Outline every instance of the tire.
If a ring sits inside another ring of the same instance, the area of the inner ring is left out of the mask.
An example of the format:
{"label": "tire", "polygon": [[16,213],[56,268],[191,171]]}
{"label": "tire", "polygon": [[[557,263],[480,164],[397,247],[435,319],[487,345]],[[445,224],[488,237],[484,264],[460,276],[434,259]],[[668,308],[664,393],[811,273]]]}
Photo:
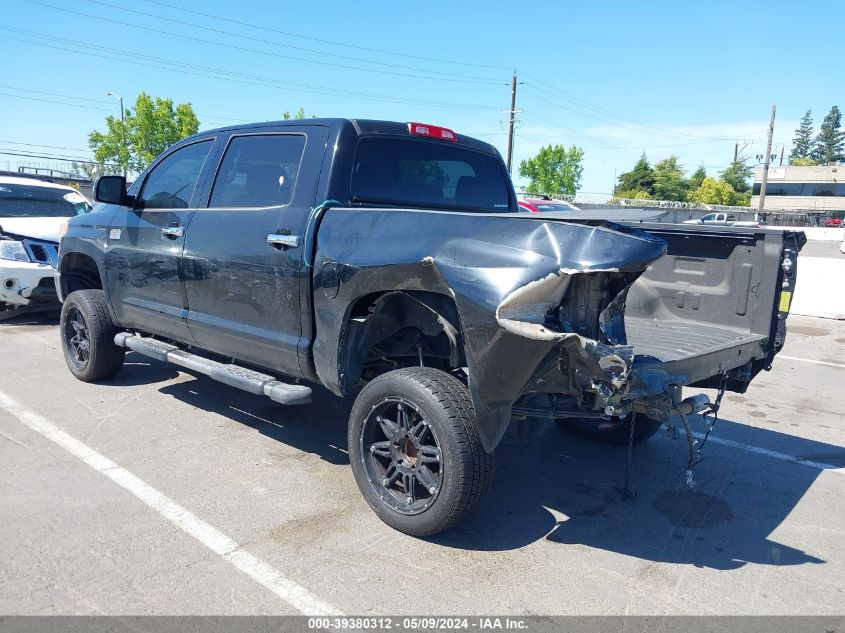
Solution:
{"label": "tire", "polygon": [[474,409],[466,386],[451,375],[433,368],[415,367],[392,371],[379,376],[367,384],[356,399],[349,419],[348,446],[353,473],[360,491],[379,518],[394,529],[416,537],[429,536],[449,528],[478,506],[489,490],[494,473],[494,455],[486,452],[481,443]]}
{"label": "tire", "polygon": [[69,369],[76,378],[84,382],[92,382],[112,377],[122,368],[126,350],[114,344],[114,337],[119,331],[111,318],[103,290],[92,289],[72,292],[65,300],[61,310],[60,325],[63,352]]}
{"label": "tire", "polygon": [[558,426],[568,432],[603,443],[622,446],[627,446],[630,438],[630,427],[636,415],[636,421],[633,440],[634,445],[643,443],[656,434],[662,424],[659,420],[653,419],[641,414],[630,414],[624,418],[613,418],[609,420],[605,420],[590,418],[566,418],[557,420]]}

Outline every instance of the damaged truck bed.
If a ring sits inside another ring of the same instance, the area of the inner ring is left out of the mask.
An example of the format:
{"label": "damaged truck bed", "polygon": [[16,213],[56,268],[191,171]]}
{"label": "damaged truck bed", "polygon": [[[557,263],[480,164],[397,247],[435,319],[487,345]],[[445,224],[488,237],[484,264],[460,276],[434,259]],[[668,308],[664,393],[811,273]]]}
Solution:
{"label": "damaged truck bed", "polygon": [[[803,233],[762,229],[647,223],[643,213],[630,209],[554,214],[520,212],[506,167],[494,147],[444,128],[416,123],[319,119],[249,125],[204,132],[169,149],[127,190],[121,177],[104,177],[97,183],[98,210],[72,221],[61,243],[57,285],[64,300],[61,332],[68,367],[81,380],[104,380],[119,371],[127,348],[292,406],[309,401],[312,382],[355,401],[349,421],[349,459],[362,494],[382,520],[411,535],[431,534],[452,525],[482,499],[492,476],[494,451],[510,423],[525,431],[547,419],[611,443],[647,440],[674,411],[686,415],[708,407],[705,397],[682,397],[682,388],[711,387],[743,392],[781,349]],[[176,164],[178,176],[158,178]]]}
{"label": "damaged truck bed", "polygon": [[[743,393],[757,372],[767,367],[781,347],[803,234],[769,230],[610,223],[594,218],[525,214],[487,216],[483,220],[474,214],[426,214],[424,221],[417,210],[395,209],[375,222],[370,210],[337,208],[327,212],[317,237],[318,269],[327,262],[344,282],[333,300],[315,292],[317,330],[340,338],[341,321],[320,319],[335,300],[353,305],[356,297],[371,297],[388,287],[403,291],[411,299],[426,301],[419,293],[435,292],[454,297],[455,311],[431,307],[462,335],[450,342],[449,359],[457,355],[465,367],[484,445],[491,451],[507,428],[513,412],[558,418],[591,416],[625,418],[637,403],[664,421],[673,408],[669,390],[681,386],[720,387]],[[382,243],[377,260],[392,262],[388,268],[366,261],[374,255],[368,246],[346,237],[335,245],[335,228]],[[346,360],[330,352],[315,349],[316,372],[327,376],[334,367],[348,367]],[[378,347],[385,330],[366,327],[366,318],[350,335],[366,329],[364,348]],[[355,372],[328,386],[340,394],[351,392],[358,377]],[[391,235],[416,232],[413,242],[392,243]],[[371,323],[384,326],[376,300]],[[325,283],[318,275],[315,286]]]}

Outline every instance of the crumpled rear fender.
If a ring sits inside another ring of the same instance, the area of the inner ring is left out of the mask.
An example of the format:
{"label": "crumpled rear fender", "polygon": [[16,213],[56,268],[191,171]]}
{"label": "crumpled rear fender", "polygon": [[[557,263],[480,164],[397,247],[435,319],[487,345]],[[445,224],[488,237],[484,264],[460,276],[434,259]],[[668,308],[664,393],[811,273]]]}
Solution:
{"label": "crumpled rear fender", "polygon": [[317,334],[314,346],[314,364],[321,381],[337,393],[345,393],[351,381],[340,361],[348,309],[359,298],[378,291],[419,290],[450,295],[457,306],[469,377],[469,385],[485,449],[493,450],[509,425],[512,405],[522,394],[534,392],[580,393],[586,390],[611,397],[624,391],[634,353],[626,346],[617,316],[624,306],[624,292],[651,262],[665,254],[665,242],[646,233],[614,225],[588,225],[509,216],[395,210],[333,209],[327,212],[318,232],[315,262],[314,307]]}

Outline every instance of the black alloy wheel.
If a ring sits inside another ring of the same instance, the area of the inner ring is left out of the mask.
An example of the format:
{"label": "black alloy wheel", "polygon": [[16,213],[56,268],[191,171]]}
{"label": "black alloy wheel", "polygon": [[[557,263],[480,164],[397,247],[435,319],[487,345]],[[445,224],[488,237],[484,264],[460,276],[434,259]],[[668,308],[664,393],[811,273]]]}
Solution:
{"label": "black alloy wheel", "polygon": [[64,325],[64,335],[67,360],[79,371],[84,371],[90,359],[91,349],[91,344],[88,326],[83,315],[78,306],[72,304],[67,312]]}
{"label": "black alloy wheel", "polygon": [[425,511],[437,497],[442,481],[441,449],[436,433],[422,412],[410,402],[400,397],[387,397],[372,407],[364,423],[360,437],[360,452],[366,474],[383,502],[396,512],[405,515],[414,515]]}

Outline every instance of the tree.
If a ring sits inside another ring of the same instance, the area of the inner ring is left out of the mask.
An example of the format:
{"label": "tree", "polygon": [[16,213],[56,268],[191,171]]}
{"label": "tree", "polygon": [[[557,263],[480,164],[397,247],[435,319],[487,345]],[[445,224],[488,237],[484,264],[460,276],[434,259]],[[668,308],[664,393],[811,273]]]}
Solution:
{"label": "tree", "polygon": [[651,194],[653,190],[654,180],[654,171],[650,165],[644,152],[631,171],[621,174],[618,178],[618,183],[614,190],[615,195],[621,192],[638,191],[642,191]]}
{"label": "tree", "polygon": [[685,178],[683,169],[677,156],[672,156],[655,164],[654,173],[653,198],[661,200],[668,200],[681,201],[685,200],[689,189],[689,183]]}
{"label": "tree", "polygon": [[89,135],[89,147],[93,150],[96,162],[100,164],[115,163],[124,171],[140,173],[163,151],[176,142],[197,132],[199,128],[199,121],[190,104],[185,102],[174,107],[172,99],[154,98],[142,92],[137,97],[134,106],[125,109],[125,124],[118,118],[112,116],[106,117],[106,132],[94,130]]}
{"label": "tree", "polygon": [[795,164],[794,160],[803,159],[807,159],[811,155],[813,148],[813,122],[811,110],[807,110],[801,121],[799,128],[795,132],[795,136],[793,140],[793,146],[789,156],[790,164]]}
{"label": "tree", "polygon": [[703,165],[699,166],[689,179],[689,186],[690,190],[694,190],[698,188],[707,176],[706,171]]}
{"label": "tree", "polygon": [[117,175],[122,173],[121,167],[115,164],[104,164],[92,162],[75,162],[71,162],[70,173],[73,177],[91,180],[95,180],[102,175]]}
{"label": "tree", "polygon": [[688,198],[689,202],[696,202],[706,204],[731,205],[734,201],[736,193],[730,184],[722,180],[717,180],[707,176],[695,190],[690,191]]}
{"label": "tree", "polygon": [[812,156],[819,164],[824,164],[838,161],[845,160],[845,131],[841,131],[841,114],[837,106],[834,105],[824,119],[820,127],[820,131],[815,140]]}
{"label": "tree", "polygon": [[737,193],[744,193],[751,190],[751,185],[749,181],[752,178],[754,171],[752,167],[746,164],[746,159],[741,159],[733,162],[721,173],[721,180],[731,186]]}
{"label": "tree", "polygon": [[751,205],[751,190],[743,193],[736,193],[733,200],[732,204],[735,206],[745,206],[747,207]]}
{"label": "tree", "polygon": [[791,165],[796,166],[813,166],[817,165],[817,162],[811,158],[797,158],[791,161],[790,160]]}
{"label": "tree", "polygon": [[306,117],[304,110],[301,106],[293,116],[292,116],[290,112],[288,111],[283,112],[282,116],[283,120],[300,119],[305,119]]}
{"label": "tree", "polygon": [[579,188],[583,169],[584,149],[574,146],[567,149],[560,145],[549,145],[541,148],[535,157],[521,161],[519,168],[519,176],[530,179],[526,189],[528,193],[554,195],[575,195]]}
{"label": "tree", "polygon": [[638,190],[619,190],[615,192],[613,197],[619,199],[637,199],[641,200],[646,199],[650,199],[650,195],[646,191]]}

